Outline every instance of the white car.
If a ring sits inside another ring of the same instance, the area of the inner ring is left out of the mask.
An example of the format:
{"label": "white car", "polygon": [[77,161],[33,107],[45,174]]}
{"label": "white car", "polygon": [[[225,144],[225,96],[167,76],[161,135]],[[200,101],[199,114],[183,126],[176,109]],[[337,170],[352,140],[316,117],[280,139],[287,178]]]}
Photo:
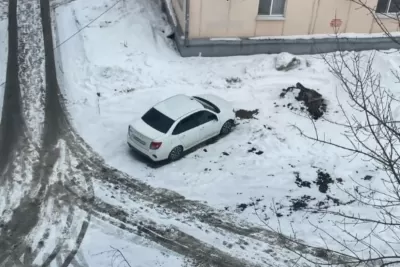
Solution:
{"label": "white car", "polygon": [[131,148],[140,152],[154,161],[168,160],[173,161],[180,159],[185,151],[209,139],[219,135],[225,135],[229,133],[234,125],[235,113],[231,104],[219,97],[211,94],[195,96],[189,96],[181,94],[171,97],[157,104],[151,108],[138,120],[133,125],[129,125],[128,130],[127,142]]}

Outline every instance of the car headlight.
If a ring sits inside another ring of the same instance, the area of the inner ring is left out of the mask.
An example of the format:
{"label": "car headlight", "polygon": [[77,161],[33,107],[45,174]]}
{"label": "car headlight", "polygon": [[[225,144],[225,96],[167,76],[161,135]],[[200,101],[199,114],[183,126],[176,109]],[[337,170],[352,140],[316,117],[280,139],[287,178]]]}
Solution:
{"label": "car headlight", "polygon": [[133,135],[133,127],[129,125],[128,129],[128,133],[130,136]]}

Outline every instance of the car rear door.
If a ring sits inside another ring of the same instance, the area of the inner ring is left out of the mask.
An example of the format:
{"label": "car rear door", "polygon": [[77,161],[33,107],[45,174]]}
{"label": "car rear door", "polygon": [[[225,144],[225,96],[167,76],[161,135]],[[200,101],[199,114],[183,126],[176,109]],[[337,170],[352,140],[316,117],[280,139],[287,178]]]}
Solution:
{"label": "car rear door", "polygon": [[201,111],[198,118],[200,126],[199,132],[199,136],[200,142],[204,141],[210,138],[215,136],[219,133],[220,129],[219,125],[218,118],[216,115],[211,112],[204,110],[205,111]]}
{"label": "car rear door", "polygon": [[199,137],[199,119],[198,119],[201,114],[197,112],[181,120],[176,126],[172,133],[172,135],[178,136],[179,139],[185,150],[190,148],[194,146],[200,142]]}

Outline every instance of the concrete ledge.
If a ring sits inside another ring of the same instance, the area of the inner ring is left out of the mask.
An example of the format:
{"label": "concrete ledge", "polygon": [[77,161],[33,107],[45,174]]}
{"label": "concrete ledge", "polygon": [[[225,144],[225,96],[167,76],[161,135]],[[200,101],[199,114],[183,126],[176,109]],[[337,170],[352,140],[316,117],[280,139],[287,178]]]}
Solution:
{"label": "concrete ledge", "polygon": [[[225,41],[221,40],[199,39],[189,40],[187,46],[180,40],[176,40],[176,44],[180,52],[183,57],[199,56],[210,57],[232,56],[243,55],[266,54],[275,54],[283,52],[287,52],[296,55],[326,53],[340,50],[345,51],[382,50],[386,50],[396,48],[400,48],[399,45],[388,37],[371,37],[369,38],[329,38],[307,39],[270,39],[258,40],[246,39]],[[400,44],[400,37],[397,37],[396,39]]]}
{"label": "concrete ledge", "polygon": [[[184,57],[202,56],[205,57],[217,57],[262,54],[275,54],[283,52],[287,52],[295,55],[327,53],[340,50],[345,51],[383,50],[394,49],[400,49],[400,46],[394,41],[387,37],[370,37],[366,35],[363,37],[349,37],[337,38],[333,37],[321,38],[304,38],[292,39],[286,38],[262,39],[240,38],[228,38],[224,39],[219,38],[213,39],[206,38],[198,39],[192,39],[187,41],[187,45],[185,45],[183,32],[180,25],[174,25],[172,18],[173,14],[168,11],[166,0],[162,0],[163,10],[166,14],[169,21],[174,27],[175,34],[174,39],[176,45],[180,53]],[[400,44],[400,36],[397,36],[394,39]]]}

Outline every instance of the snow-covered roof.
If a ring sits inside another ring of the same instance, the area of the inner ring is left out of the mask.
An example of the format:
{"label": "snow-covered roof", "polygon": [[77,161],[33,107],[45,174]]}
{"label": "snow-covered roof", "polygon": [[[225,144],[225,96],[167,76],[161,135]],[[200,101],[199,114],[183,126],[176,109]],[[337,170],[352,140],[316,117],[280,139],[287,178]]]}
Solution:
{"label": "snow-covered roof", "polygon": [[176,120],[188,113],[198,110],[202,109],[202,105],[200,103],[188,96],[183,94],[180,94],[173,96],[161,102],[156,105],[155,106],[156,109],[165,115],[174,120]]}

